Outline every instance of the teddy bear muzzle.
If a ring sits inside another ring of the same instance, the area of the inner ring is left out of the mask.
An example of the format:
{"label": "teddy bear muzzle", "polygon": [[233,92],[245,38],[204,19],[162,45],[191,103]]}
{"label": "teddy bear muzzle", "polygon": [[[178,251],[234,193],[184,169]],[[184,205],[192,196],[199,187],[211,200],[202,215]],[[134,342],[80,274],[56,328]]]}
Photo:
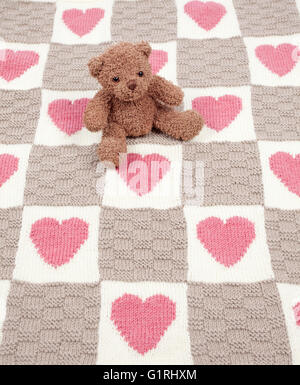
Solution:
{"label": "teddy bear muzzle", "polygon": [[137,85],[136,81],[135,80],[131,80],[127,82],[127,87],[132,91],[134,91],[136,89]]}

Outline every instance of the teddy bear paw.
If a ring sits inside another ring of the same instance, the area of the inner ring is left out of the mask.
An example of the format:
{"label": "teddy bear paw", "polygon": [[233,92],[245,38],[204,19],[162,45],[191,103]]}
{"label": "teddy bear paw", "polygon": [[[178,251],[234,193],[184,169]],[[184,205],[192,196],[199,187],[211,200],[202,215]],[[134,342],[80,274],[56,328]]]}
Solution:
{"label": "teddy bear paw", "polygon": [[187,110],[189,111],[182,112],[182,120],[181,131],[180,136],[182,140],[186,141],[190,140],[196,136],[201,130],[204,124],[204,122],[201,116],[196,112],[192,110]]}

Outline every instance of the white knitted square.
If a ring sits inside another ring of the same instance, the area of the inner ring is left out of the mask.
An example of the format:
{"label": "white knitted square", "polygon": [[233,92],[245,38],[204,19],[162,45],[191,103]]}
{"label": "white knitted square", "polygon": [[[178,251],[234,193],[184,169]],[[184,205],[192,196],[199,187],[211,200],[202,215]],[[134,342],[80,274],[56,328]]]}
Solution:
{"label": "white knitted square", "polygon": [[285,209],[300,209],[300,187],[299,183],[300,167],[300,147],[299,142],[268,142],[262,141],[257,144],[259,145],[262,168],[263,183],[264,187],[265,204],[267,207]]}
{"label": "white knitted square", "polygon": [[188,280],[209,283],[235,282],[242,283],[258,282],[260,281],[274,278],[269,251],[267,246],[266,235],[264,225],[264,209],[260,206],[225,206],[203,207],[195,207],[187,206],[184,210],[187,226],[188,248]]}
{"label": "white knitted square", "polygon": [[26,174],[28,163],[29,154],[32,146],[28,144],[18,144],[16,145],[0,145],[0,208],[5,208],[23,205],[23,199],[25,186]]}
{"label": "white knitted square", "polygon": [[219,0],[215,2],[200,1],[176,0],[177,10],[177,29],[179,38],[199,39],[220,38],[228,38],[241,35],[238,20],[232,0]]}
{"label": "white knitted square", "polygon": [[149,59],[152,69],[153,74],[161,76],[175,84],[177,84],[177,73],[176,68],[177,58],[176,60],[177,52],[177,42],[175,41],[164,43],[151,43],[152,51]]}
{"label": "white knitted square", "polygon": [[[126,170],[126,163],[119,163],[125,164],[125,167],[120,167],[119,172],[114,168],[108,169],[106,173],[103,201],[103,205],[121,208],[151,208],[166,209],[172,207],[180,206],[181,202],[181,181],[182,159],[182,145],[137,144],[128,146],[125,158],[129,159],[127,171]],[[131,161],[129,157],[136,156],[131,154],[138,154],[136,160]],[[160,173],[160,167],[163,171],[160,178],[158,177]]]}
{"label": "white knitted square", "polygon": [[[0,60],[9,60],[7,68],[9,68],[10,72],[7,77],[0,76],[0,89],[11,90],[27,90],[42,87],[43,75],[49,49],[49,45],[45,44],[26,44],[5,42],[1,42],[0,47],[1,53]],[[7,50],[11,50],[18,56],[18,60],[14,57],[12,66],[9,58],[6,54]],[[25,54],[25,56],[21,56]]]}
{"label": "white knitted square", "polygon": [[101,138],[102,132],[90,133],[85,127],[83,123],[83,116],[88,100],[94,97],[96,91],[67,91],[67,92],[47,90],[42,90],[42,98],[40,116],[34,142],[35,144],[51,146],[70,145],[74,144],[79,145],[89,145],[100,142]]}
{"label": "white knitted square", "polygon": [[19,280],[34,283],[65,282],[73,282],[84,283],[97,282],[99,279],[98,260],[98,243],[99,221],[100,208],[96,206],[82,207],[57,207],[29,206],[24,208],[22,222],[20,237],[13,278]]}
{"label": "white knitted square", "polygon": [[210,142],[220,142],[227,141],[236,142],[256,139],[252,115],[251,102],[251,90],[249,86],[243,87],[225,87],[203,88],[188,88],[184,89],[184,109],[193,109],[201,114],[206,123],[198,135],[192,141],[201,143]]}
{"label": "white knitted square", "polygon": [[[188,330],[187,303],[187,284],[179,283],[153,282],[143,282],[135,283],[111,281],[102,281],[101,286],[101,307],[97,364],[192,364],[192,360]],[[139,316],[139,310],[148,314],[149,319],[155,327],[149,327]],[[129,320],[132,329],[126,327]],[[151,306],[147,307],[148,301],[152,302]]]}
{"label": "white knitted square", "polygon": [[56,7],[56,12],[54,20],[54,25],[53,29],[52,42],[67,44],[98,44],[102,42],[106,42],[111,40],[111,19],[113,2],[109,0],[101,0],[103,1],[77,2],[72,2],[58,1]]}
{"label": "white knitted square", "polygon": [[244,38],[249,60],[249,65],[251,77],[251,83],[256,85],[277,86],[300,86],[300,62],[297,57],[297,46],[299,50],[300,38],[300,34],[294,34],[296,35],[282,36],[254,37]]}

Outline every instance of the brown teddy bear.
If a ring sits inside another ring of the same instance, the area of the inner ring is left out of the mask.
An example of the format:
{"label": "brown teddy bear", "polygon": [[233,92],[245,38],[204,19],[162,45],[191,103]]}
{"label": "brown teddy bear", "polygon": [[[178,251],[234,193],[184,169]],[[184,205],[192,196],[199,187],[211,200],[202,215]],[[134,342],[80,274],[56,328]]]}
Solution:
{"label": "brown teddy bear", "polygon": [[168,106],[179,106],[183,99],[183,93],[181,89],[163,78],[152,74],[151,66],[148,59],[152,49],[149,44],[145,42],[135,44],[123,42],[113,46],[100,56],[89,60],[89,69],[92,76],[96,78],[103,87],[88,104],[84,116],[84,122],[87,129],[93,132],[103,130],[102,140],[99,146],[99,160],[112,162],[115,166],[119,166],[119,153],[126,153],[126,136],[136,137],[149,133],[153,126],[172,137],[186,141],[191,139],[198,134],[203,125],[203,120],[197,112],[191,110],[183,112],[175,111]]}

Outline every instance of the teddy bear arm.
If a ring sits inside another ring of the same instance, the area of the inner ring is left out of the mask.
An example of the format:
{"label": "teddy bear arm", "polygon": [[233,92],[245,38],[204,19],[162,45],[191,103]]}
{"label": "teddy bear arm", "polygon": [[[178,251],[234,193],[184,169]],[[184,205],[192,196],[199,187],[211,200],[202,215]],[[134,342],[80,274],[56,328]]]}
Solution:
{"label": "teddy bear arm", "polygon": [[177,86],[173,84],[165,79],[159,76],[155,75],[153,77],[148,91],[152,97],[156,100],[162,101],[164,103],[171,106],[178,106],[182,103],[183,97],[183,93],[181,89]]}
{"label": "teddy bear arm", "polygon": [[120,155],[126,153],[127,149],[126,142],[126,134],[124,130],[117,124],[111,121],[105,129],[104,128],[102,139],[98,151],[99,159],[103,162],[109,162],[113,164],[118,167],[119,165]]}
{"label": "teddy bear arm", "polygon": [[109,98],[104,92],[100,91],[95,96],[95,97],[88,102],[84,115],[84,123],[87,129],[92,132],[100,131],[105,129],[108,123],[108,117],[110,109],[109,104]]}

